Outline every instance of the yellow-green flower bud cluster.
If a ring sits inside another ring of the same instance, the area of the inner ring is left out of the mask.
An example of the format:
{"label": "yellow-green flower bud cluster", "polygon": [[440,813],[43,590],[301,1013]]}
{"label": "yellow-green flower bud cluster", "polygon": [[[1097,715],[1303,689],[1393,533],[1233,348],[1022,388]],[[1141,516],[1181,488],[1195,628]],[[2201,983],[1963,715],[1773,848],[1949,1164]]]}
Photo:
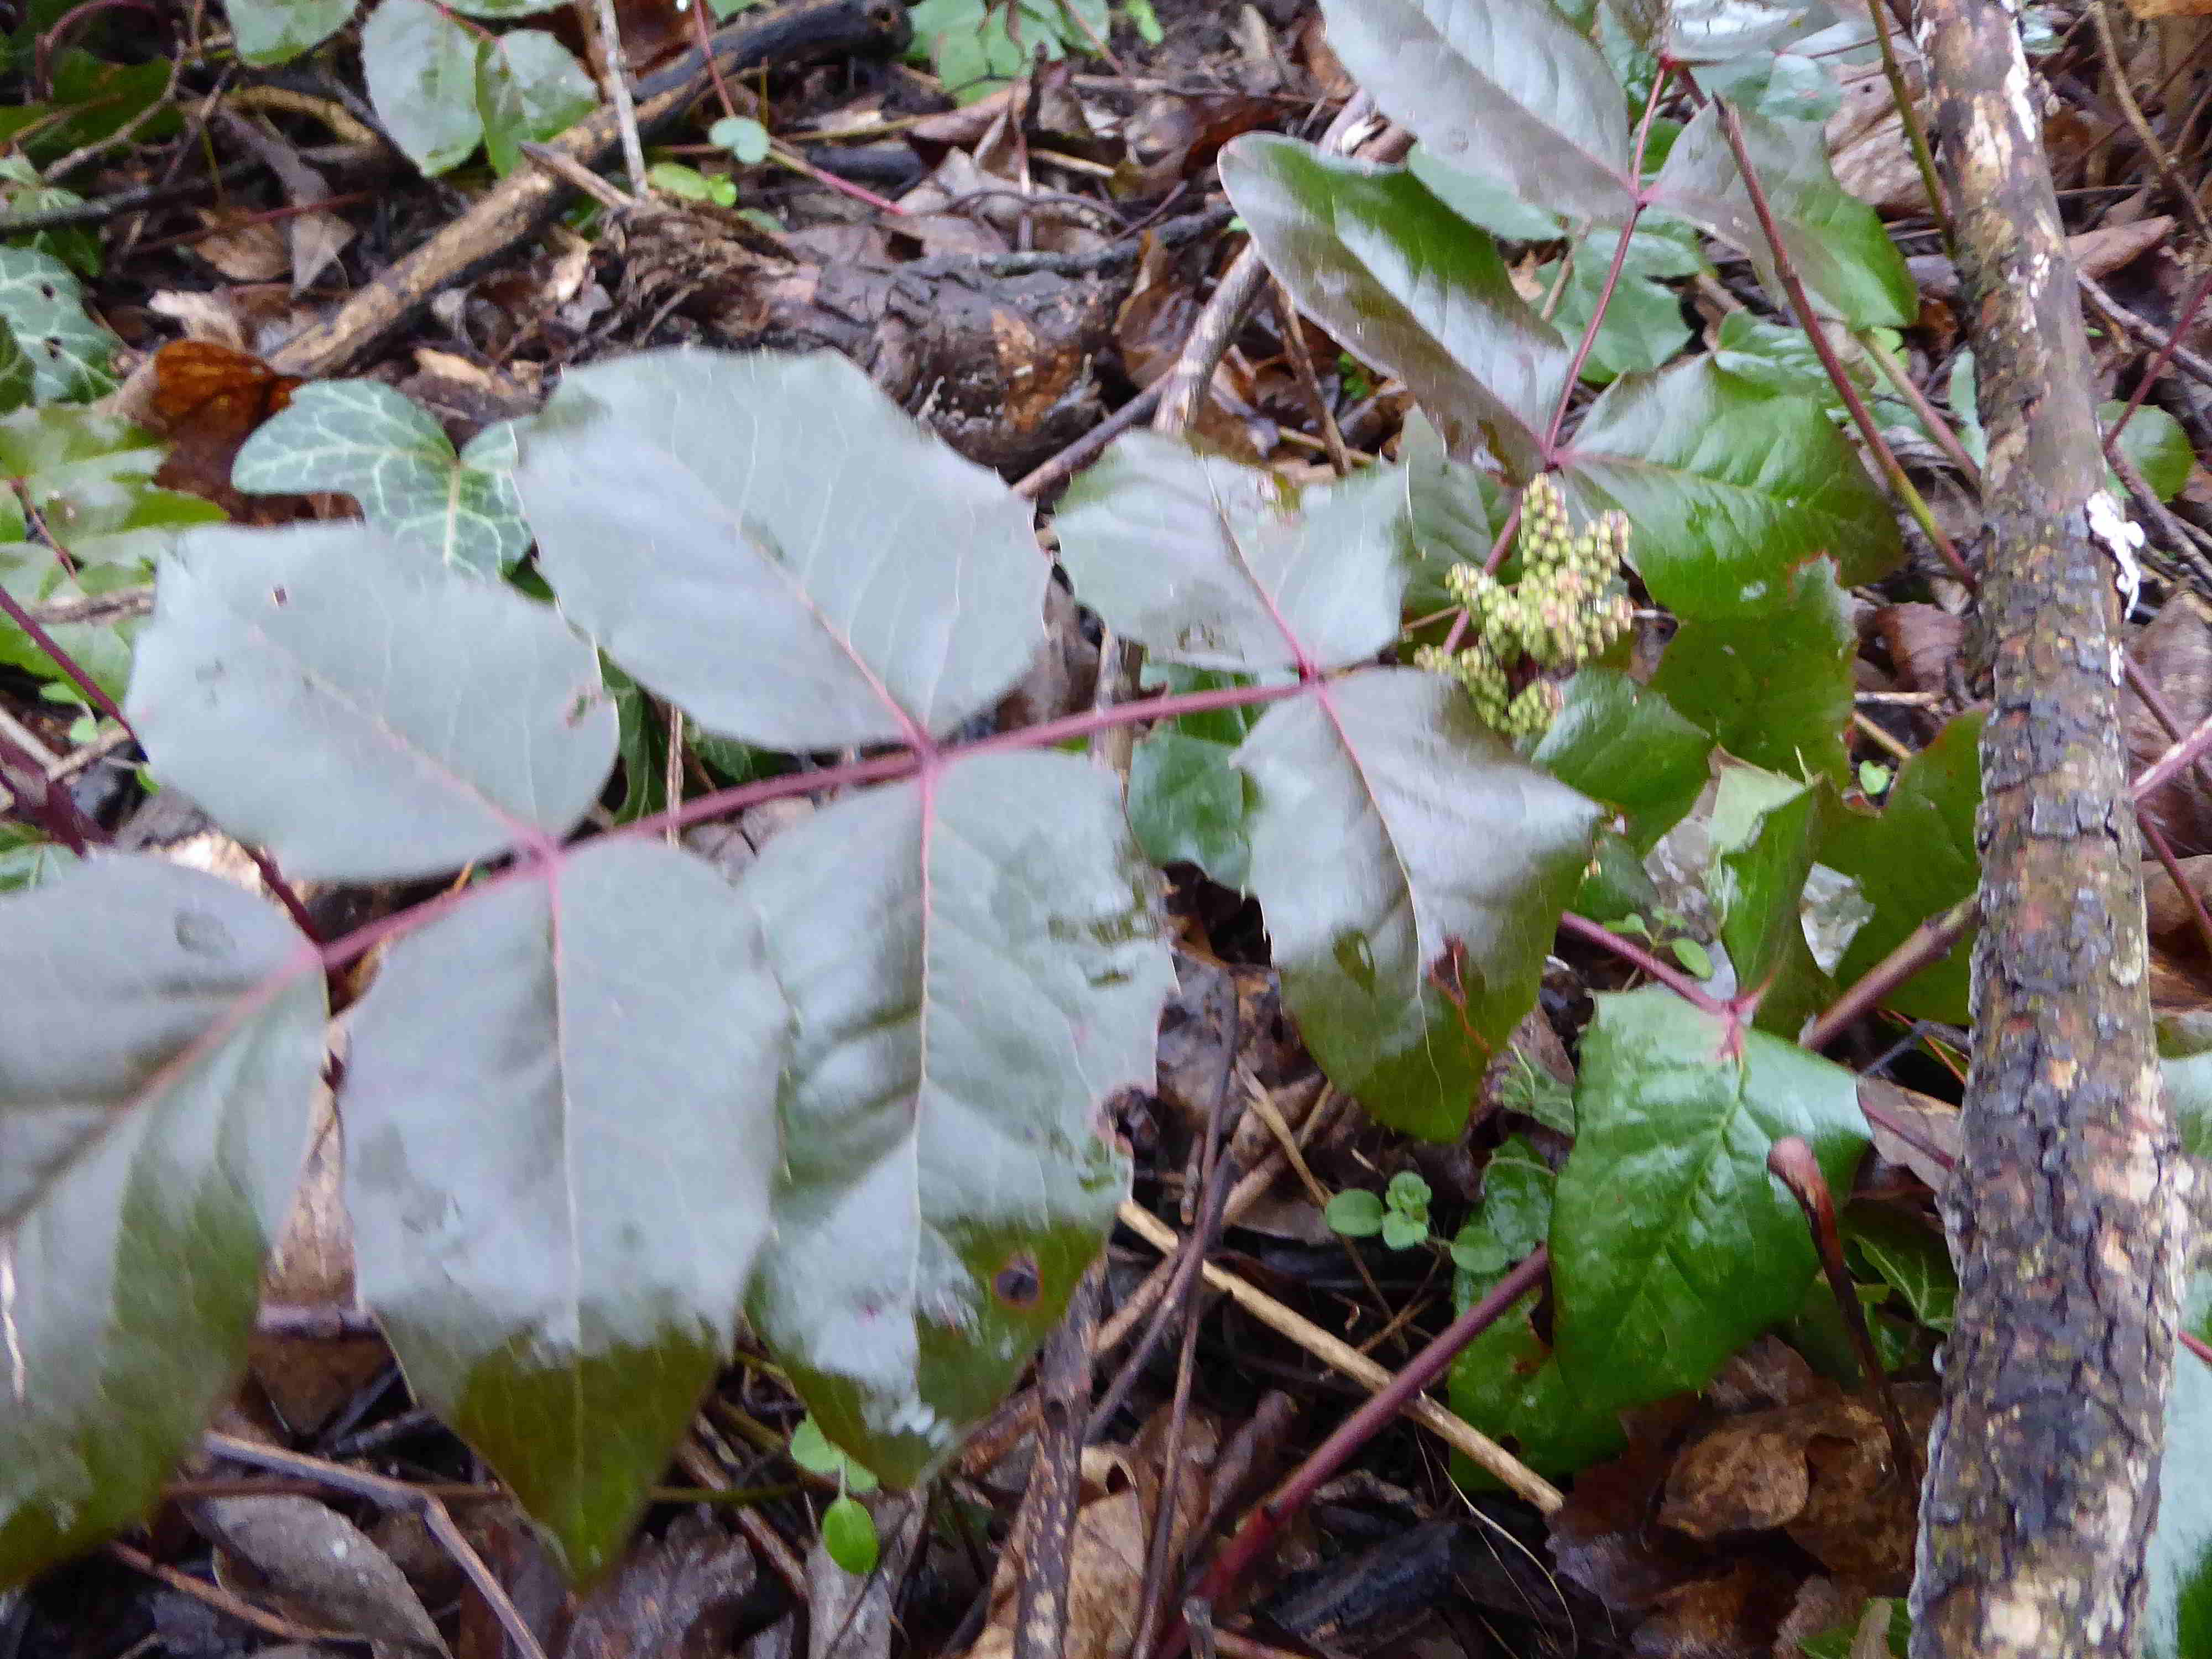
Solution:
{"label": "yellow-green flower bud cluster", "polygon": [[[1447,590],[1467,610],[1473,643],[1452,653],[1428,646],[1416,652],[1416,665],[1460,679],[1485,721],[1508,736],[1536,736],[1547,728],[1561,706],[1561,689],[1542,672],[1568,668],[1602,653],[1630,628],[1633,609],[1620,580],[1628,536],[1627,520],[1618,512],[1608,512],[1576,537],[1563,500],[1549,475],[1539,475],[1524,491],[1520,538],[1522,576],[1511,588],[1473,565],[1455,565],[1446,575]],[[1535,667],[1534,678],[1514,671],[1525,659]]]}

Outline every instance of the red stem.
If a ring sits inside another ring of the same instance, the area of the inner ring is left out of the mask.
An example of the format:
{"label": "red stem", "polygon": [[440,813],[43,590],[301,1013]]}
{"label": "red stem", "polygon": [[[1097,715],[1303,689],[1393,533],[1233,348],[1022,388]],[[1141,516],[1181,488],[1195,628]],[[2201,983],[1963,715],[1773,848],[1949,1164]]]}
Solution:
{"label": "red stem", "polygon": [[1734,1019],[1738,1012],[1729,1003],[1717,998],[1678,969],[1662,962],[1652,952],[1597,923],[1569,910],[1560,917],[1559,931],[1575,935],[1600,946],[1668,987],[1703,1012],[1718,1018]]}

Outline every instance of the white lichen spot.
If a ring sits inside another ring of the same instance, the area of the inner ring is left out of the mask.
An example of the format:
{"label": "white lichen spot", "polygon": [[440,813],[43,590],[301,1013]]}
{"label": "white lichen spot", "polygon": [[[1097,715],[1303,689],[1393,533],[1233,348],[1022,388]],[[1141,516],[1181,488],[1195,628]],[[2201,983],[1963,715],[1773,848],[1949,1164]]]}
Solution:
{"label": "white lichen spot", "polygon": [[1997,1595],[1986,1608],[1984,1631],[1995,1645],[2028,1652],[2043,1646],[2043,1619],[2040,1607],[2027,1597]]}

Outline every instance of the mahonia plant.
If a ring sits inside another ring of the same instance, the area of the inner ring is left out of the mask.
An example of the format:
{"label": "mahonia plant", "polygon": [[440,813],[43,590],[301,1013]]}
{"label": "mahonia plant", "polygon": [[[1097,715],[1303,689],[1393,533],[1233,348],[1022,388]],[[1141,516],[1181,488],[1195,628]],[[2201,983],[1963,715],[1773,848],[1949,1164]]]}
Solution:
{"label": "mahonia plant", "polygon": [[1415,665],[1458,678],[1486,722],[1509,737],[1538,737],[1548,729],[1564,705],[1564,692],[1557,673],[1601,656],[1628,630],[1633,611],[1621,579],[1629,538],[1628,520],[1619,511],[1607,511],[1576,537],[1560,491],[1548,475],[1538,475],[1525,489],[1519,541],[1522,574],[1510,587],[1475,564],[1456,563],[1445,576],[1447,588],[1466,611],[1475,642],[1452,652],[1434,645],[1419,647]]}

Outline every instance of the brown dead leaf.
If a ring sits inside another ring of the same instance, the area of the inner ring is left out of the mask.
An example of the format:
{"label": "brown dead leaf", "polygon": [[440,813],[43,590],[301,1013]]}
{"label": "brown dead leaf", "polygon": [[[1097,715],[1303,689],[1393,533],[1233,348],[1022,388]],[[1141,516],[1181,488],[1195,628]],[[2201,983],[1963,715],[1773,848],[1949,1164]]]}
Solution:
{"label": "brown dead leaf", "polygon": [[1775,1638],[1797,1601],[1801,1575],[1783,1561],[1764,1553],[1735,1560],[1719,1575],[1671,1589],[1632,1635],[1629,1651],[1652,1659],[1766,1659],[1774,1650]]}
{"label": "brown dead leaf", "polygon": [[1883,1160],[1909,1168],[1931,1191],[1941,1193],[1948,1183],[1950,1168],[1959,1155],[1961,1144],[1960,1116],[1957,1107],[1875,1078],[1861,1077],[1857,1083],[1858,1098],[1901,1126],[1906,1133],[1901,1134],[1869,1118],[1869,1127],[1875,1150]]}
{"label": "brown dead leaf", "polygon": [[1698,1577],[1706,1555],[1679,1534],[1656,1526],[1654,1516],[1680,1430],[1698,1410],[1694,1399],[1682,1396],[1622,1415],[1630,1441],[1621,1455],[1579,1473],[1564,1505],[1548,1519],[1553,1561],[1559,1572],[1616,1613],[1639,1613],[1654,1606],[1666,1592]]}
{"label": "brown dead leaf", "polygon": [[197,236],[184,244],[188,252],[214,268],[219,274],[234,282],[262,282],[283,276],[291,262],[283,235],[275,223],[236,210],[198,208],[194,212],[210,234]]}
{"label": "brown dead leaf", "polygon": [[[565,1651],[568,1659],[714,1659],[726,1652],[745,1618],[746,1605],[762,1583],[749,1546],[696,1512],[687,1512],[672,1522],[662,1537],[633,1547],[612,1577],[585,1598],[576,1612]],[[775,1604],[766,1599],[752,1620],[757,1626]]]}
{"label": "brown dead leaf", "polygon": [[1699,1540],[1710,1540],[1725,1533],[1773,1529],[1795,1519],[1804,1508],[1811,1486],[1804,1454],[1804,1440],[1829,1416],[1832,1405],[1809,1407],[1784,1407],[1727,1420],[1684,1449],[1669,1473],[1660,1517],[1664,1524]]}
{"label": "brown dead leaf", "polygon": [[1911,603],[1881,606],[1875,614],[1875,627],[1888,650],[1902,690],[1941,692],[1948,688],[1951,665],[1960,659],[1965,636],[1965,621],[1936,605]]}
{"label": "brown dead leaf", "polygon": [[234,1593],[266,1599],[303,1624],[338,1635],[368,1639],[378,1654],[451,1659],[445,1644],[408,1581],[391,1559],[351,1522],[322,1503],[303,1496],[256,1496],[199,1499],[188,1505],[193,1524],[219,1547],[218,1578]]}
{"label": "brown dead leaf", "polygon": [[2111,275],[2166,241],[2174,224],[2171,216],[2155,216],[2121,223],[2108,214],[2105,225],[2068,238],[2069,250],[2081,274],[2100,278]]}
{"label": "brown dead leaf", "polygon": [[230,472],[240,446],[262,422],[286,407],[300,380],[277,374],[255,356],[213,341],[186,340],[169,343],[155,354],[147,423],[171,442],[170,451],[155,476],[155,483],[216,501],[236,521],[266,525],[303,515],[298,497],[247,496],[232,487]]}

